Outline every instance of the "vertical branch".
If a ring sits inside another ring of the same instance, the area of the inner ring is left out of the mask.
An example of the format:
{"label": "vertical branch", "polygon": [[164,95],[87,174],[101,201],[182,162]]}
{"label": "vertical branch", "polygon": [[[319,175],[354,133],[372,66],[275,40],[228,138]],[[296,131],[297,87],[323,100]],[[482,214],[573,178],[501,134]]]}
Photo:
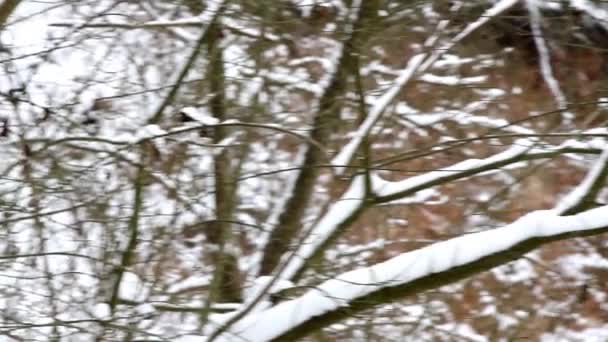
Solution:
{"label": "vertical branch", "polygon": [[[281,258],[288,250],[289,246],[301,228],[301,221],[312,195],[319,173],[319,169],[314,167],[322,162],[323,154],[318,148],[309,144],[306,151],[300,172],[296,180],[294,189],[269,238],[264,250],[260,271],[260,275],[270,274],[275,270]],[[355,20],[352,31],[344,45],[333,74],[319,101],[319,107],[313,120],[312,126],[311,139],[323,145],[327,144],[338,120],[339,111],[336,105],[339,97],[345,90],[347,76],[352,64],[352,58],[356,54],[355,47],[359,44],[364,21],[370,16],[376,15],[377,11],[378,1],[362,1],[361,8],[354,8],[359,14]]]}
{"label": "vertical branch", "polygon": [[133,211],[128,223],[129,239],[126,248],[123,253],[120,264],[114,272],[114,283],[109,304],[113,313],[119,301],[119,292],[120,286],[124,273],[128,267],[133,261],[138,242],[139,230],[139,221],[142,208],[145,172],[144,165],[142,162],[138,167],[136,176],[134,182],[134,188]]}
{"label": "vertical branch", "polygon": [[[209,298],[208,305],[215,301],[228,302],[240,301],[241,295],[240,291],[238,262],[235,255],[226,250],[226,246],[230,243],[232,235],[232,219],[235,206],[235,196],[236,188],[234,180],[233,167],[229,149],[224,149],[214,157],[215,200],[216,220],[209,228],[206,234],[209,242],[218,246],[218,250],[213,253],[212,257],[215,267]],[[208,78],[210,83],[210,90],[213,96],[209,103],[212,114],[221,122],[227,119],[225,100],[225,74],[223,56],[223,50],[220,44],[222,35],[220,23],[213,23],[209,28],[209,38],[207,42],[207,48],[210,61]],[[213,142],[218,144],[229,135],[229,127],[217,126],[213,135]]]}
{"label": "vertical branch", "polygon": [[[234,302],[239,301],[241,297],[239,281],[240,277],[237,258],[226,250],[226,246],[232,239],[232,220],[235,204],[235,195],[236,189],[230,155],[228,149],[224,149],[214,157],[215,202],[216,219],[205,232],[208,242],[217,246],[217,250],[213,251],[211,257],[215,266],[207,303],[201,315],[204,322],[214,301],[226,302]],[[222,29],[218,13],[207,28],[204,38],[199,46],[201,49],[205,44],[209,59],[208,76],[210,92],[213,96],[210,101],[211,114],[221,122],[227,119],[225,100],[225,75],[223,53],[221,46]],[[218,144],[229,135],[227,127],[219,126],[214,129],[212,138],[214,143]],[[199,1],[184,0],[184,3],[192,13],[199,13],[203,10]]]}
{"label": "vertical branch", "polygon": [[[357,124],[360,125],[366,120],[368,113],[365,101],[365,93],[360,70],[360,58],[357,53],[353,58],[354,65],[353,66],[355,78],[355,85],[358,103],[358,112]],[[369,138],[366,134],[362,139],[360,147],[361,160],[360,167],[365,171],[365,184],[366,194],[371,194],[372,190],[370,170],[370,143]]]}
{"label": "vertical branch", "polygon": [[[53,273],[50,268],[48,257],[43,255],[48,251],[47,244],[48,236],[45,230],[45,224],[40,216],[34,215],[34,226],[36,229],[36,234],[39,241],[38,252],[41,256],[41,260],[44,274],[44,280],[48,293],[48,304],[50,307],[52,317],[57,317],[60,313],[57,307],[57,292],[53,284]],[[24,157],[23,164],[23,179],[28,183],[32,193],[31,195],[32,199],[31,203],[35,213],[40,213],[42,209],[40,202],[43,198],[39,192],[40,188],[37,183],[32,164],[29,147],[24,141],[23,146]],[[59,332],[57,327],[53,325],[52,332],[49,337],[51,341],[59,341]]]}

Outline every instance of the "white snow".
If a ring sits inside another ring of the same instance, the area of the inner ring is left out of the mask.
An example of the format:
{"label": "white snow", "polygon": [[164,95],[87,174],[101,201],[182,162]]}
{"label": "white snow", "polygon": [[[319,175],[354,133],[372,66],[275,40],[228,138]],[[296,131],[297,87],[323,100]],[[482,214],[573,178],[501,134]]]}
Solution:
{"label": "white snow", "polygon": [[517,260],[513,262],[506,265],[501,266],[494,269],[492,271],[497,280],[506,284],[521,284],[528,280],[533,280],[537,275],[534,267],[529,260],[521,259],[523,260]]}
{"label": "white snow", "polygon": [[153,125],[147,125],[143,127],[139,130],[137,132],[133,138],[128,140],[130,143],[137,143],[143,140],[151,139],[152,138],[166,134],[168,132],[162,129],[157,125],[151,124]]}
{"label": "white snow", "polygon": [[597,23],[601,25],[606,29],[608,29],[608,11],[605,7],[597,6],[592,2],[588,0],[570,0],[569,4],[573,8],[577,9],[584,12],[591,17],[594,18]]}
{"label": "white snow", "polygon": [[449,86],[466,85],[474,85],[483,83],[487,81],[487,76],[457,77],[459,76],[440,76],[428,73],[420,75],[419,80],[430,83]]}
{"label": "white snow", "polygon": [[561,256],[556,262],[559,266],[560,272],[569,277],[579,280],[587,280],[593,278],[593,275],[586,271],[587,267],[599,268],[608,270],[608,261],[602,256],[596,253],[592,253],[588,254],[576,254]]}
{"label": "white snow", "polygon": [[426,173],[419,176],[411,177],[401,181],[395,182],[386,181],[376,176],[372,177],[373,183],[373,190],[376,195],[380,197],[392,196],[398,194],[410,191],[426,184],[430,184],[443,178],[452,177],[458,173],[464,173],[476,169],[482,168],[489,165],[514,158],[523,155],[530,150],[532,144],[529,140],[519,139],[510,148],[500,153],[484,159],[469,159],[444,168]]}
{"label": "white snow", "polygon": [[595,327],[585,329],[581,331],[575,331],[561,327],[557,327],[554,332],[550,332],[544,333],[541,337],[541,342],[605,342],[608,338],[608,324],[602,324]]}
{"label": "white snow", "polygon": [[608,148],[605,148],[602,153],[585,178],[577,187],[561,200],[559,204],[555,209],[556,212],[561,214],[580,203],[585,195],[588,193],[595,184],[597,179],[608,166]]}
{"label": "white snow", "polygon": [[123,277],[119,285],[119,298],[126,300],[138,302],[142,302],[148,297],[149,291],[148,287],[137,274],[128,271],[123,273]]}
{"label": "white snow", "polygon": [[413,109],[411,109],[404,105],[400,104],[398,107],[399,113],[404,115],[407,119],[403,121],[403,125],[409,125],[407,121],[411,121],[419,125],[431,125],[445,121],[450,121],[455,122],[461,125],[466,125],[477,124],[485,127],[502,130],[508,132],[520,134],[530,134],[532,135],[536,133],[534,130],[526,128],[520,125],[510,124],[506,119],[494,118],[482,115],[474,115],[464,111],[453,110],[442,112],[419,113]]}
{"label": "white snow", "polygon": [[102,320],[106,320],[111,318],[111,309],[108,303],[97,303],[94,307],[94,311],[93,313],[96,318]]}
{"label": "white snow", "polygon": [[185,107],[181,109],[184,114],[204,125],[215,125],[219,123],[219,120],[210,113],[203,108]]}
{"label": "white snow", "polygon": [[173,284],[167,289],[167,293],[172,294],[178,293],[188,289],[201,287],[206,286],[210,284],[209,276],[193,275],[189,277]]}

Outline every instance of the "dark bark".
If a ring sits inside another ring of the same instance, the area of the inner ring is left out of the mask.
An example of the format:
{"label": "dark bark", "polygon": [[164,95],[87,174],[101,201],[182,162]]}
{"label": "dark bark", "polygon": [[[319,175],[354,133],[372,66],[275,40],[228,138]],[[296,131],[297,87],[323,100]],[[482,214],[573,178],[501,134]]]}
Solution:
{"label": "dark bark", "polygon": [[[237,302],[241,300],[241,292],[240,275],[238,267],[238,261],[235,256],[225,250],[225,246],[231,242],[232,230],[232,220],[235,204],[235,190],[234,173],[228,148],[224,150],[214,158],[215,198],[216,220],[205,233],[209,242],[218,246],[219,250],[212,253],[211,257],[216,269],[214,273],[213,287],[209,298],[221,302]],[[225,87],[225,73],[222,55],[223,51],[219,46],[222,36],[220,23],[213,23],[208,30],[207,52],[210,59],[208,74],[210,89],[213,96],[210,102],[210,109],[216,119],[223,121],[227,119],[224,91]],[[218,143],[228,136],[228,127],[219,126],[214,129],[213,139],[214,143]]]}
{"label": "dark bark", "polygon": [[4,0],[2,4],[0,6],[0,31],[3,31],[2,30],[6,24],[7,21],[10,16],[15,10],[21,1],[22,0]]}
{"label": "dark bark", "polygon": [[[319,174],[319,169],[311,166],[322,164],[324,156],[321,150],[309,143],[304,159],[300,173],[297,178],[293,192],[270,235],[268,242],[263,251],[263,258],[260,269],[260,275],[271,274],[276,268],[281,258],[287,251],[302,227],[301,222],[313,193]],[[311,139],[323,145],[327,145],[339,119],[339,111],[338,104],[340,96],[344,93],[347,83],[348,71],[353,67],[353,58],[357,52],[357,48],[362,44],[364,28],[371,18],[375,18],[378,10],[378,1],[363,1],[353,32],[344,45],[341,57],[337,63],[337,70],[325,92],[319,102],[319,108],[314,118]]]}

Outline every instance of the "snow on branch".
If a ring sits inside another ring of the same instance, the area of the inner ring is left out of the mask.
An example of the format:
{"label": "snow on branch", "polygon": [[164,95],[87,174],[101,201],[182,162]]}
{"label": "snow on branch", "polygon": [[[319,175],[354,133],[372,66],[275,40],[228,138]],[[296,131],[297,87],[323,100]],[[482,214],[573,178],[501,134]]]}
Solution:
{"label": "snow on branch", "polygon": [[437,112],[419,112],[411,108],[402,105],[397,107],[398,114],[408,114],[403,116],[408,120],[403,119],[399,119],[400,123],[413,129],[422,126],[430,126],[445,121],[451,121],[464,126],[475,124],[487,128],[519,134],[528,134],[532,135],[538,133],[532,129],[524,127],[515,123],[511,123],[505,119],[492,117],[474,115],[465,111],[457,110],[453,110]]}
{"label": "snow on branch", "polygon": [[298,298],[281,303],[265,311],[248,316],[237,323],[230,329],[231,337],[227,337],[223,340],[235,340],[241,338],[246,340],[265,341],[280,337],[316,317],[338,311],[354,302],[381,290],[406,286],[417,280],[483,261],[483,259],[509,250],[527,241],[557,238],[568,233],[580,233],[608,227],[608,205],[570,216],[560,216],[553,210],[535,211],[504,227],[458,237],[403,254],[378,264],[344,273],[317,286]]}
{"label": "snow on branch", "polygon": [[[335,171],[337,175],[343,174],[344,168],[340,167],[348,164],[356,152],[364,138],[370,133],[371,129],[378,121],[384,112],[386,108],[399,92],[416,73],[423,73],[446,52],[461,40],[486,23],[492,18],[512,7],[519,0],[502,0],[489,9],[477,20],[469,25],[448,43],[446,47],[436,50],[429,56],[425,53],[417,55],[411,58],[407,66],[400,74],[392,86],[375,104],[367,117],[356,132],[354,136],[332,161],[332,164],[337,165]],[[438,39],[438,35],[436,34],[428,38],[425,43],[425,47],[429,48],[434,45]],[[445,20],[439,23],[437,32],[442,32],[449,22]]]}
{"label": "snow on branch", "polygon": [[569,4],[571,7],[583,12],[588,15],[592,18],[596,20],[598,24],[600,24],[604,29],[608,30],[608,11],[604,8],[597,6],[589,0],[570,0]]}
{"label": "snow on branch", "polygon": [[[385,181],[373,173],[371,175],[374,203],[382,203],[412,195],[418,192],[450,181],[478,175],[494,170],[507,165],[530,159],[549,158],[558,155],[571,152],[590,153],[597,153],[596,144],[583,144],[570,140],[557,147],[551,146],[547,148],[539,147],[534,140],[519,139],[509,149],[484,159],[469,159],[436,171],[394,182]],[[366,203],[365,194],[365,176],[359,175],[354,178],[349,188],[338,201],[334,204],[317,224],[313,227],[297,250],[287,259],[283,272],[279,275],[283,279],[290,280],[297,276],[305,267],[307,263],[336,233],[343,226],[356,217],[364,208]]]}
{"label": "snow on branch", "polygon": [[[364,138],[369,135],[373,126],[379,121],[386,109],[404,87],[414,76],[425,59],[429,54],[423,53],[414,56],[408,61],[408,65],[400,72],[390,89],[386,92],[376,101],[369,114],[355,133],[353,138],[341,150],[332,161],[332,165],[338,165],[335,169],[336,175],[341,175],[345,168],[339,166],[346,166],[352,159]],[[436,33],[427,38],[424,45],[427,48],[431,48],[439,38],[439,32],[442,32],[449,23],[447,20],[441,20],[437,26]]]}
{"label": "snow on branch", "polygon": [[445,46],[440,49],[436,49],[420,68],[420,72],[424,72],[431,66],[445,53],[454,47],[459,42],[463,39],[498,15],[504,12],[520,1],[518,0],[502,0],[495,3],[494,6],[487,10],[475,21],[466,26],[463,30],[448,42]]}
{"label": "snow on branch", "polygon": [[477,174],[486,170],[493,169],[510,162],[525,155],[533,147],[533,142],[525,139],[519,139],[509,149],[484,159],[469,159],[444,168],[423,174],[419,176],[411,177],[401,181],[394,182],[390,182],[383,180],[377,176],[373,177],[372,187],[374,194],[380,198],[380,202],[404,196],[445,181],[448,180],[457,179],[469,174]]}
{"label": "snow on branch", "polygon": [[[540,146],[537,139],[517,139],[509,149],[484,159],[469,159],[444,168],[395,182],[385,181],[373,173],[372,178],[372,189],[377,202],[385,202],[411,195],[421,190],[450,181],[476,175],[499,168],[499,167],[525,160],[554,157],[558,155],[575,152],[580,153],[598,153],[598,149],[604,152],[608,147],[604,137],[600,136],[585,143],[573,139],[567,140],[557,146],[550,145]],[[598,163],[605,163],[601,156]],[[595,174],[594,179],[600,176]]]}
{"label": "snow on branch", "polygon": [[550,56],[550,52],[545,40],[541,27],[542,17],[538,5],[537,0],[526,0],[526,4],[529,14],[531,27],[534,40],[539,56],[539,62],[542,76],[555,99],[556,103],[559,108],[567,108],[567,103],[566,98],[561,89],[557,80],[554,75],[551,65]]}
{"label": "snow on branch", "polygon": [[[345,166],[348,164],[359,147],[362,141],[370,132],[372,128],[378,121],[387,107],[403,87],[412,77],[426,56],[426,54],[420,54],[411,58],[406,68],[401,73],[389,90],[375,103],[367,117],[356,132],[352,139],[341,150],[332,161],[332,165]],[[343,172],[344,168],[340,167],[336,167],[335,171],[338,176]]]}
{"label": "snow on branch", "polygon": [[[450,86],[456,86],[477,85],[485,83],[488,81],[487,75],[465,77],[459,76],[448,76],[444,75],[440,76],[432,73],[428,73],[418,76],[417,81],[424,82],[431,84]],[[396,70],[386,65],[382,64],[377,61],[373,61],[361,70],[362,75],[368,75],[374,73],[381,74],[379,75],[399,76],[401,72],[400,70]],[[450,64],[449,57],[445,58],[445,57],[451,55],[444,55],[444,61]],[[464,59],[460,59],[465,62],[460,63],[463,64],[469,63],[471,62]],[[444,64],[438,62],[434,65],[437,67]],[[454,61],[454,64],[459,62]]]}
{"label": "snow on branch", "polygon": [[481,84],[487,81],[487,76],[458,77],[452,76],[438,76],[433,74],[427,73],[419,77],[419,80],[427,83],[448,86],[461,86],[466,85],[468,86]]}
{"label": "snow on branch", "polygon": [[606,147],[586,176],[583,180],[577,187],[561,200],[554,210],[557,214],[566,215],[571,213],[582,206],[587,205],[589,201],[594,201],[596,195],[605,182],[606,178],[608,175],[608,147]]}

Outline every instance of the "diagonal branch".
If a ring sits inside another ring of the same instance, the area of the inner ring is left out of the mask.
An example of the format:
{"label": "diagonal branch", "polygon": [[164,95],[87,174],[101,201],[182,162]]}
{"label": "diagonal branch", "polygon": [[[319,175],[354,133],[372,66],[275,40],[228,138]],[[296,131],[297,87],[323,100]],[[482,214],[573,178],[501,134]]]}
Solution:
{"label": "diagonal branch", "polygon": [[[412,57],[409,62],[407,67],[402,71],[392,87],[379,99],[371,110],[369,115],[357,131],[355,135],[333,160],[332,163],[336,165],[347,165],[350,161],[364,138],[369,134],[372,128],[378,121],[389,104],[412,78],[416,74],[422,74],[427,70],[445,53],[463,39],[487,23],[493,18],[516,4],[519,0],[502,0],[482,14],[477,20],[470,24],[455,37],[449,41],[447,45],[435,51],[429,55],[425,53]],[[426,48],[430,48],[435,44],[438,39],[438,33],[428,38],[424,45]],[[445,20],[439,22],[436,31],[441,34],[449,22]],[[344,168],[336,167],[336,173],[340,175]]]}
{"label": "diagonal branch", "polygon": [[573,146],[568,142],[556,148],[530,150],[534,145],[534,141],[519,140],[509,149],[484,159],[471,159],[463,161],[442,169],[396,182],[385,181],[377,176],[372,176],[373,200],[366,200],[362,197],[364,185],[363,176],[355,177],[349,188],[339,201],[331,207],[315,227],[313,227],[307,238],[294,253],[294,257],[290,258],[281,277],[288,280],[298,279],[309,266],[310,262],[341,234],[363,211],[372,205],[387,202],[413,195],[419,191],[460,179],[465,179],[523,161],[556,157],[562,154],[582,152],[577,146]]}
{"label": "diagonal branch", "polygon": [[577,187],[561,200],[561,203],[554,209],[561,215],[570,215],[592,207],[596,205],[595,200],[600,190],[605,183],[608,176],[608,148],[605,148],[604,150],[585,178]]}
{"label": "diagonal branch", "polygon": [[118,304],[121,284],[123,281],[123,277],[127,269],[134,261],[135,255],[141,228],[139,225],[143,204],[144,180],[146,172],[143,166],[139,166],[134,181],[133,212],[128,223],[129,235],[129,239],[121,258],[120,265],[118,265],[114,271],[113,283],[111,296],[109,302],[110,307],[113,313]]}
{"label": "diagonal branch", "polygon": [[21,1],[22,0],[4,0],[2,4],[0,6],[0,32],[4,27],[9,17],[15,10]]}
{"label": "diagonal branch", "polygon": [[[369,115],[355,133],[354,137],[344,147],[332,161],[332,164],[339,165],[347,165],[350,161],[365,137],[369,135],[373,126],[379,121],[387,107],[397,95],[408,83],[416,74],[420,74],[424,72],[429,68],[445,53],[456,45],[460,41],[485,24],[494,17],[505,11],[517,3],[517,0],[502,0],[487,11],[474,22],[470,24],[447,44],[445,47],[436,50],[431,54],[424,53],[411,58],[407,66],[400,74],[393,85],[375,104],[370,111]],[[430,48],[434,45],[438,38],[437,33],[428,38],[424,45],[426,48]],[[447,19],[439,22],[436,32],[440,32],[444,30],[448,23]],[[345,168],[336,167],[336,174],[341,174]]]}
{"label": "diagonal branch", "polygon": [[[355,133],[353,137],[340,151],[332,160],[332,164],[337,165],[348,165],[352,159],[361,144],[370,133],[372,129],[382,117],[386,109],[408,83],[412,79],[427,56],[427,53],[422,53],[411,58],[406,66],[399,74],[391,88],[380,97],[371,109],[370,112]],[[425,48],[431,48],[438,38],[438,33],[443,31],[448,24],[448,20],[443,20],[437,26],[436,33],[427,39],[425,43]],[[346,168],[336,167],[335,171],[337,175],[341,175]]]}
{"label": "diagonal branch", "polygon": [[[362,142],[370,133],[372,128],[380,119],[385,110],[393,99],[394,99],[412,77],[417,69],[425,58],[426,54],[420,54],[411,58],[406,68],[401,73],[393,85],[376,103],[371,109],[369,114],[355,133],[353,137],[341,150],[332,161],[332,164],[339,165],[348,165]],[[344,168],[336,167],[335,173],[339,175],[343,173]]]}
{"label": "diagonal branch", "polygon": [[231,330],[233,334],[248,340],[263,341],[274,340],[278,341],[295,340],[360,311],[418,293],[452,283],[517,259],[536,248],[553,241],[600,234],[608,231],[608,205],[571,216],[560,216],[551,210],[533,212],[502,228],[466,235],[431,245],[396,257],[375,265],[344,273],[333,279],[326,281],[298,298],[279,304],[263,312],[250,316],[236,324]]}
{"label": "diagonal branch", "polygon": [[460,33],[453,38],[443,47],[434,51],[420,68],[419,71],[421,73],[427,70],[440,58],[457,44],[476,30],[484,25],[494,18],[512,7],[520,1],[518,0],[500,0],[494,4],[491,8],[487,10],[475,21],[466,26]]}
{"label": "diagonal branch", "polygon": [[216,1],[210,1],[206,10],[200,17],[200,21],[206,24],[203,27],[198,39],[193,48],[191,53],[174,79],[169,83],[173,85],[167,95],[163,99],[148,122],[148,123],[153,124],[157,123],[161,120],[163,113],[166,108],[174,99],[179,89],[197,58],[203,45],[207,41],[210,32],[209,27],[218,19],[218,14],[223,10],[224,0],[218,0]]}
{"label": "diagonal branch", "polygon": [[[361,27],[368,18],[377,14],[378,1],[363,1],[360,8],[353,8],[359,14],[356,18],[348,40],[344,43],[333,73],[330,77],[324,92],[319,101],[319,108],[314,118],[311,135],[312,139],[324,145],[328,142],[336,123],[337,110],[336,103],[346,87],[346,78],[356,46],[362,43],[358,41],[363,31]],[[301,227],[301,221],[313,192],[319,173],[319,168],[303,167],[300,172],[295,182],[294,190],[278,220],[276,227],[271,233],[263,252],[263,256],[259,275],[266,275],[273,272]],[[304,157],[303,166],[320,164],[324,156],[316,147],[309,145]]]}

